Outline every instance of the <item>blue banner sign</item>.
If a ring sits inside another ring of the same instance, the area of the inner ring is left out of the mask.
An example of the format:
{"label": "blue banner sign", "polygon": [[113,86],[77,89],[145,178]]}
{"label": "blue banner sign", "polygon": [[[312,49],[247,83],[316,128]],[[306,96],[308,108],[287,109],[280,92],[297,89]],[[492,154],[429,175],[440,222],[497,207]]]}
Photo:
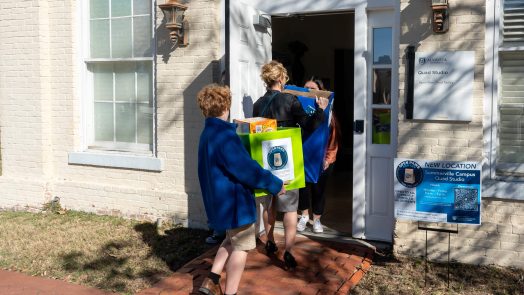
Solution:
{"label": "blue banner sign", "polygon": [[481,224],[481,164],[473,162],[430,161],[396,158],[394,162],[394,173],[395,218],[429,222],[465,224]]}

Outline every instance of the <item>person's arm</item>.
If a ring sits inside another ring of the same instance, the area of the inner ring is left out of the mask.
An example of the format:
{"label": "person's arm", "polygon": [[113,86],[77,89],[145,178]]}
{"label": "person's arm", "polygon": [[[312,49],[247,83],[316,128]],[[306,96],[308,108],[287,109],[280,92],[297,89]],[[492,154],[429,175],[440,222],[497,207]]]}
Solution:
{"label": "person's arm", "polygon": [[308,133],[312,132],[321,124],[325,117],[324,110],[328,104],[324,100],[320,99],[320,107],[317,107],[314,113],[310,116],[308,116],[303,109],[301,104],[297,97],[292,96],[291,109],[292,114],[296,122]]}
{"label": "person's arm", "polygon": [[269,171],[262,168],[259,163],[252,159],[236,134],[232,134],[232,136],[227,136],[221,145],[219,154],[222,160],[224,169],[238,182],[252,189],[265,189],[275,196],[280,194],[283,189],[283,181],[274,175]]}
{"label": "person's arm", "polygon": [[337,153],[338,151],[338,146],[337,125],[336,120],[334,114],[333,114],[331,118],[330,135],[329,134],[328,144],[324,161],[324,170],[326,170],[329,166],[330,165],[335,162]]}

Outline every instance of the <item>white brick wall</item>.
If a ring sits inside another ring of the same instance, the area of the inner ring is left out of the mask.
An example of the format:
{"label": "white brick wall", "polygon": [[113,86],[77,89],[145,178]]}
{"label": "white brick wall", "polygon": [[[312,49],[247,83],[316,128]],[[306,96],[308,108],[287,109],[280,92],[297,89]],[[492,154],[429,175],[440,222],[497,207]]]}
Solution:
{"label": "white brick wall", "polygon": [[[438,35],[431,33],[430,19],[430,1],[414,1],[402,0],[401,39],[400,97],[399,134],[398,157],[438,160],[474,161],[482,162],[483,130],[482,120],[483,112],[484,86],[483,81],[485,0],[450,1],[450,29],[448,33]],[[417,45],[417,51],[458,50],[474,50],[476,58],[473,93],[473,121],[468,123],[415,122],[404,119],[405,88],[405,48],[409,45]],[[459,234],[451,234],[451,259],[466,263],[510,265],[524,268],[524,204],[510,200],[486,199],[482,201],[482,225],[478,226],[459,225]],[[417,230],[417,222],[397,221],[395,232],[395,251],[415,256],[424,255],[425,247],[425,232]],[[428,253],[430,259],[447,260],[448,234],[428,232]],[[413,27],[413,19],[420,19],[420,23]]]}
{"label": "white brick wall", "polygon": [[[59,196],[65,208],[144,219],[172,218],[177,222],[196,227],[205,227],[205,219],[196,172],[196,150],[203,119],[195,103],[195,95],[200,88],[213,80],[213,61],[220,59],[219,1],[191,0],[186,16],[190,23],[190,45],[166,52],[166,31],[158,30],[157,94],[157,125],[158,157],[164,161],[164,172],[152,172],[73,165],[68,165],[68,153],[81,149],[81,106],[78,73],[83,64],[78,62],[81,44],[77,40],[80,23],[77,7],[80,1],[46,0],[0,0],[0,107],[0,140],[2,173],[0,177],[0,208],[37,208],[54,196]],[[419,1],[401,0],[401,49],[398,157],[443,160],[480,161],[482,157],[482,125],[484,38],[484,0],[450,1],[450,32],[438,36],[431,32],[429,0]],[[410,44],[417,45],[417,51],[452,50],[474,50],[476,54],[473,121],[469,123],[412,122],[404,119],[405,48]],[[459,226],[459,235],[452,235],[452,258],[463,262],[506,264],[524,267],[524,207],[522,203],[492,199],[483,201],[482,226]],[[417,224],[403,221],[396,224],[395,251],[419,256],[424,249],[425,234],[415,228]],[[447,235],[430,233],[430,258],[446,259]],[[158,28],[164,15],[157,9]]]}
{"label": "white brick wall", "polygon": [[[205,227],[206,223],[196,171],[196,153],[199,134],[203,125],[203,118],[196,105],[195,96],[202,86],[212,82],[214,61],[220,58],[220,14],[218,1],[202,0],[191,1],[185,17],[190,23],[190,46],[177,48],[165,58],[168,35],[165,30],[158,30],[157,91],[157,125],[158,155],[164,162],[164,172],[153,172],[74,165],[68,165],[68,152],[81,150],[81,103],[78,73],[83,64],[79,63],[81,45],[77,39],[81,23],[77,7],[79,1],[48,0],[32,1],[26,0],[18,1],[0,0],[0,37],[2,41],[0,48],[0,133],[2,174],[0,178],[0,207],[6,208],[25,207],[39,208],[53,196],[59,196],[63,207],[97,213],[107,213],[142,219],[173,218],[177,222],[196,227]],[[163,18],[161,10],[157,8],[157,30]]]}
{"label": "white brick wall", "polygon": [[32,0],[24,3],[8,1],[2,5],[2,16],[0,20],[0,35],[3,41],[0,47],[0,108],[2,155],[2,174],[7,175],[17,175],[21,177],[32,177],[42,174],[43,165],[42,140],[42,104],[40,100],[41,90],[40,72],[41,68],[39,52],[39,33],[32,21],[33,18],[38,18],[38,8]]}

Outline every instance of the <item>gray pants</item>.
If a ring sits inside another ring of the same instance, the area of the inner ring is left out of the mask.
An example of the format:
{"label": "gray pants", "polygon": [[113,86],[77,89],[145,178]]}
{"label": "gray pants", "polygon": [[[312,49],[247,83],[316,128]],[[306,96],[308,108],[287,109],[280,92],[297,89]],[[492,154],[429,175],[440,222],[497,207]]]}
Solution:
{"label": "gray pants", "polygon": [[299,190],[297,188],[296,190],[292,190],[288,191],[283,195],[275,197],[277,201],[276,206],[276,211],[279,212],[296,212],[298,209],[299,194]]}

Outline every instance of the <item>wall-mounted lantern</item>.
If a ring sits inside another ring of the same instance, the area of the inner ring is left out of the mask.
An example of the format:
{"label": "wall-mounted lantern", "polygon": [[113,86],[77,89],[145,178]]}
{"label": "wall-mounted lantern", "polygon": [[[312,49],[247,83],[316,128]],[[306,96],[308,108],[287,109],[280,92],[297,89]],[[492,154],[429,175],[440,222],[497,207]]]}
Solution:
{"label": "wall-mounted lantern", "polygon": [[432,25],[434,33],[444,33],[448,31],[449,27],[448,0],[432,0]]}
{"label": "wall-mounted lantern", "polygon": [[164,4],[158,4],[164,14],[166,22],[165,26],[170,32],[170,38],[172,42],[172,49],[179,45],[188,45],[188,22],[184,18],[184,14],[188,7],[180,3],[176,0],[167,0]]}

